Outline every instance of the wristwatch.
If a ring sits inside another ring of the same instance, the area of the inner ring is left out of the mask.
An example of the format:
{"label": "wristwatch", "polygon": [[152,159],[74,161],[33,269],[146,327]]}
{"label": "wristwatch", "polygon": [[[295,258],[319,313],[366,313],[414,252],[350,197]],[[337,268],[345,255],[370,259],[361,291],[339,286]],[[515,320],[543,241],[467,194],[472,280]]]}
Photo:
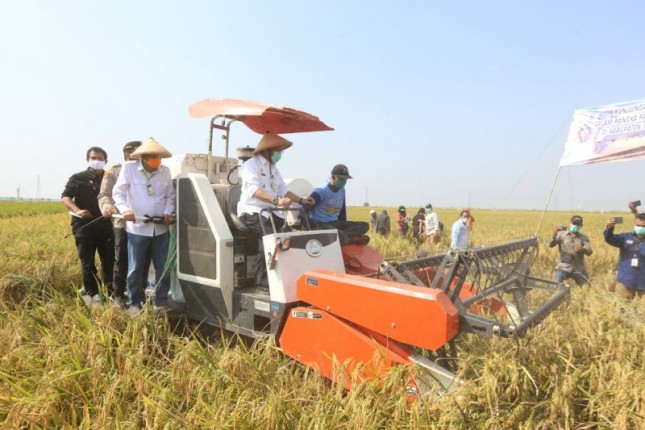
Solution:
{"label": "wristwatch", "polygon": [[271,200],[271,202],[273,205],[277,205],[279,201],[279,199],[277,196],[275,197]]}

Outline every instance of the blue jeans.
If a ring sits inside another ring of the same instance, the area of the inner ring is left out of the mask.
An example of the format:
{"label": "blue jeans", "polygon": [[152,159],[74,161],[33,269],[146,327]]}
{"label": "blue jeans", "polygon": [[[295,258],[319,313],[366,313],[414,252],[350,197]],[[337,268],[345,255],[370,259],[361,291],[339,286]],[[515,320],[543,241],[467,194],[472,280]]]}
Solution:
{"label": "blue jeans", "polygon": [[127,284],[128,296],[130,300],[130,305],[141,307],[145,300],[144,287],[142,280],[144,276],[144,272],[147,258],[151,258],[155,271],[155,305],[166,305],[170,284],[170,273],[167,271],[161,279],[167,259],[170,233],[168,232],[158,236],[154,236],[150,237],[133,234],[128,232],[128,267]]}
{"label": "blue jeans", "polygon": [[560,283],[567,279],[573,278],[577,285],[582,285],[588,282],[588,278],[586,273],[582,272],[571,272],[565,271],[559,268],[556,268],[556,282]]}

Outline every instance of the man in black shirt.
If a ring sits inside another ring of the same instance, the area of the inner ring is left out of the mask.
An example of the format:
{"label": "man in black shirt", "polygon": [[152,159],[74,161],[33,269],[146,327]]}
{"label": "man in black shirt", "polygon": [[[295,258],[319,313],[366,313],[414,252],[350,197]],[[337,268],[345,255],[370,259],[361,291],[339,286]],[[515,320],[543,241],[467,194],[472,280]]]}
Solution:
{"label": "man in black shirt", "polygon": [[375,227],[376,233],[382,235],[388,235],[390,232],[390,220],[386,210],[384,209],[377,217]]}
{"label": "man in black shirt", "polygon": [[92,147],[85,153],[89,168],[71,176],[68,181],[62,194],[62,201],[69,211],[75,214],[71,219],[71,224],[82,269],[82,277],[84,292],[83,300],[87,303],[100,303],[95,254],[98,250],[101,265],[103,282],[111,294],[114,262],[114,243],[112,225],[109,218],[103,218],[98,203],[98,196],[103,178],[105,165],[107,161],[107,153],[99,147]]}

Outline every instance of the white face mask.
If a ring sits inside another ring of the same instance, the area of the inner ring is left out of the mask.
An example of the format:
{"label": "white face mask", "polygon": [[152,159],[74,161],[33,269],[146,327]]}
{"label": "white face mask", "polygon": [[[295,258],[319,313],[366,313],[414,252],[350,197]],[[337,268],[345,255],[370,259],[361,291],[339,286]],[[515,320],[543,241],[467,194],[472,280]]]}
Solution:
{"label": "white face mask", "polygon": [[96,170],[103,170],[105,166],[105,161],[99,160],[89,160],[88,163],[88,165],[91,169]]}

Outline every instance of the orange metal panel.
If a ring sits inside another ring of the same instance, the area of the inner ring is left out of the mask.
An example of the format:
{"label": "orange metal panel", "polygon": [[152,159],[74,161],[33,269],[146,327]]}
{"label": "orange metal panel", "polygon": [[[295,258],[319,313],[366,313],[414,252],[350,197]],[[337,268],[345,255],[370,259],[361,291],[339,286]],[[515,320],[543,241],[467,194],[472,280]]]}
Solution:
{"label": "orange metal panel", "polygon": [[365,328],[400,342],[431,350],[435,350],[444,345],[458,333],[459,325],[459,312],[445,294],[439,290],[351,275],[320,270],[307,272],[298,280],[297,293],[298,299]]}
{"label": "orange metal panel", "polygon": [[317,117],[308,113],[290,108],[253,101],[234,99],[204,99],[189,106],[189,114],[195,118],[220,116],[238,117],[253,131],[260,134],[271,132],[279,134],[288,133],[321,131],[334,130]]}
{"label": "orange metal panel", "polygon": [[393,342],[380,343],[383,339],[378,340],[370,336],[370,333],[348,322],[315,307],[296,307],[291,310],[279,339],[280,346],[285,353],[300,362],[317,370],[326,377],[344,385],[347,389],[351,388],[352,379],[351,375],[355,372],[358,381],[375,378],[383,374],[394,365],[410,364],[408,358],[410,353],[407,349]]}

